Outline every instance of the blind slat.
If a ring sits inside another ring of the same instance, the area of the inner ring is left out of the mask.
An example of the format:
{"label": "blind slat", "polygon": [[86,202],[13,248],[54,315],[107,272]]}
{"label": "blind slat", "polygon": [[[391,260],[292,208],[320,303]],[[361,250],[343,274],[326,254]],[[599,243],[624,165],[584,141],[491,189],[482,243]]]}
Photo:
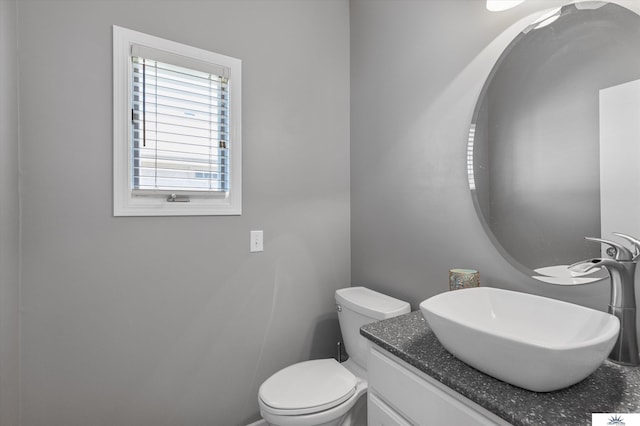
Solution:
{"label": "blind slat", "polygon": [[[147,88],[145,94],[151,99],[155,99],[154,103],[158,102],[157,98],[170,100],[174,102],[178,100],[181,102],[190,102],[209,106],[213,103],[215,105],[219,104],[223,105],[226,104],[226,100],[222,96],[218,96],[213,92],[209,95],[204,95],[199,93],[195,93],[167,87],[161,87],[151,84],[144,84]],[[133,90],[141,93],[145,92],[145,89],[138,85],[138,90]]]}
{"label": "blind slat", "polygon": [[[147,132],[145,142],[162,142],[183,143],[186,145],[198,145],[200,146],[207,143],[218,141],[218,146],[224,142],[228,148],[228,141],[222,138],[215,139],[215,138],[192,136],[188,136],[179,134]],[[139,142],[143,138],[141,129],[137,131],[134,131],[134,142]],[[134,146],[143,146],[143,144],[138,145],[134,143]]]}
{"label": "blind slat", "polygon": [[[155,113],[157,112],[147,110],[146,115],[152,114],[156,120],[156,124],[177,125],[183,127],[201,129],[208,129],[217,133],[219,127],[225,125],[225,120],[218,117],[206,117],[206,115],[194,116],[196,117],[173,114]],[[142,117],[134,116],[134,121],[141,121]]]}
{"label": "blind slat", "polygon": [[201,170],[203,164],[211,168],[227,165],[228,162],[222,158],[217,161],[211,161],[211,159],[201,160],[196,158],[174,157],[163,155],[142,155],[138,158],[142,163],[146,160],[151,164],[146,167],[154,166],[160,168],[161,166],[160,162],[165,162],[168,164],[163,168],[190,170],[195,170],[193,169]]}
{"label": "blind slat", "polygon": [[226,173],[216,170],[203,169],[193,170],[195,172],[195,176],[191,176],[184,172],[179,170],[173,169],[145,168],[136,168],[139,172],[139,177],[151,177],[159,175],[165,178],[179,178],[185,181],[191,180],[196,181],[200,181],[210,179],[209,175],[214,175],[216,178],[219,175],[225,175]]}
{"label": "blind slat", "polygon": [[217,145],[208,145],[210,146],[188,144],[176,142],[166,142],[146,141],[152,143],[153,146],[144,147],[138,146],[132,148],[142,153],[143,151],[154,152],[163,152],[179,154],[192,154],[205,155],[202,153],[206,152],[206,155],[222,157],[228,157],[227,149],[218,147]]}
{"label": "blind slat", "polygon": [[156,100],[154,97],[154,102],[149,101],[143,102],[142,99],[133,99],[133,109],[137,111],[141,111],[144,109],[148,112],[155,112],[156,107],[160,107],[162,111],[182,111],[183,113],[206,114],[219,118],[222,117],[227,117],[227,107],[223,105],[217,105],[215,109],[211,109],[211,104],[206,104],[199,102],[180,101],[175,99],[163,97],[159,96]]}
{"label": "blind slat", "polygon": [[189,84],[185,82],[161,78],[147,74],[144,78],[145,83],[141,83],[142,77],[134,74],[134,84],[139,86],[144,84],[148,87],[149,91],[164,90],[171,91],[171,90],[183,93],[191,94],[209,97],[220,98],[224,96],[227,91],[225,85],[210,85],[206,86],[193,84]]}

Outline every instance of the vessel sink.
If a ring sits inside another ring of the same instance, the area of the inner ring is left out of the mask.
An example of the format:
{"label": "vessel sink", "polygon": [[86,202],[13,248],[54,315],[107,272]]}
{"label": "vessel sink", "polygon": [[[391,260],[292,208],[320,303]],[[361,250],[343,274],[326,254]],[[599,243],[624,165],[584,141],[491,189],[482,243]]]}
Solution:
{"label": "vessel sink", "polygon": [[619,320],[613,315],[574,304],[524,293],[487,287],[479,287],[451,291],[434,296],[420,303],[421,312],[438,339],[449,352],[467,364],[489,375],[518,387],[537,392],[548,392],[564,388],[583,380],[598,368],[607,357],[614,346],[620,327]]}

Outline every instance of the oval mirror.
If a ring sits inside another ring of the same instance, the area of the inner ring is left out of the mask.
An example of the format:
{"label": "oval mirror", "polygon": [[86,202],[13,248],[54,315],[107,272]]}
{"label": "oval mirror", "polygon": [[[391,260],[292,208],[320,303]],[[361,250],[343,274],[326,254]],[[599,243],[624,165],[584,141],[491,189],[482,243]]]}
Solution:
{"label": "oval mirror", "polygon": [[640,15],[613,2],[586,1],[567,5],[552,11],[522,31],[504,51],[489,75],[478,100],[470,129],[467,160],[470,186],[475,207],[491,239],[504,256],[529,276],[554,275],[558,265],[566,265],[588,258],[601,256],[600,245],[583,240],[585,236],[611,238],[611,231],[640,236],[640,50]]}

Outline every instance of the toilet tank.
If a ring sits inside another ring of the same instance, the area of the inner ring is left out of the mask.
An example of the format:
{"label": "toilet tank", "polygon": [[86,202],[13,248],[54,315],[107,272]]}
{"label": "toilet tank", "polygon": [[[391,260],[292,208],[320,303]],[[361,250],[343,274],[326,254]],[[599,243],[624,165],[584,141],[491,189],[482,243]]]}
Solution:
{"label": "toilet tank", "polygon": [[410,312],[410,304],[400,300],[369,289],[364,287],[350,287],[337,290],[335,296],[337,306],[339,322],[343,338],[345,348],[350,359],[366,370],[368,366],[369,341],[360,335],[360,327],[372,322],[405,314]]}

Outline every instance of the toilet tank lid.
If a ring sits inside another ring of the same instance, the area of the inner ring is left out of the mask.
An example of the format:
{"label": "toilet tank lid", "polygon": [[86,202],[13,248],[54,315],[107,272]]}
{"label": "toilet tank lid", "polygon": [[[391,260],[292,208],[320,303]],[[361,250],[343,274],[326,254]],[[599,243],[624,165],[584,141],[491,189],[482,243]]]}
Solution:
{"label": "toilet tank lid", "polygon": [[410,312],[410,305],[406,302],[383,294],[361,286],[340,289],[336,291],[336,302],[341,305],[356,312],[376,320],[385,319],[400,315],[405,314]]}

